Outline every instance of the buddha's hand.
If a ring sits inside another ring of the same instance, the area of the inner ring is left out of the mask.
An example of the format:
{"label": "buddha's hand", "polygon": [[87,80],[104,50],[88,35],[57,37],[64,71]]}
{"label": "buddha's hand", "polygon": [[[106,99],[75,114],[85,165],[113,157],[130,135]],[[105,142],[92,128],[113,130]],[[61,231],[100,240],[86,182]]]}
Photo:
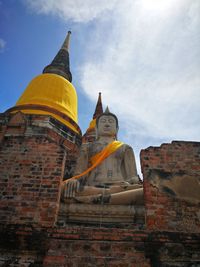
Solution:
{"label": "buddha's hand", "polygon": [[122,181],[124,182],[120,182],[119,185],[121,188],[126,189],[130,186],[130,183],[126,181]]}
{"label": "buddha's hand", "polygon": [[129,179],[128,180],[129,183],[132,184],[139,184],[140,183],[139,176],[134,176]]}
{"label": "buddha's hand", "polygon": [[77,192],[79,192],[80,186],[80,182],[76,179],[70,179],[69,181],[65,181],[64,184],[63,188],[64,190],[64,198],[74,198]]}

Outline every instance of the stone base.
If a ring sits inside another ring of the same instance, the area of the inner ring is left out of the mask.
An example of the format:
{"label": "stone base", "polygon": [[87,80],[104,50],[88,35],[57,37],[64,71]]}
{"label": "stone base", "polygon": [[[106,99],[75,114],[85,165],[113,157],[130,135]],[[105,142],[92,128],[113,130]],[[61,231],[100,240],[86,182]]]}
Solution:
{"label": "stone base", "polygon": [[144,224],[144,216],[145,212],[144,206],[119,205],[108,205],[104,204],[100,205],[94,204],[84,204],[70,203],[72,204],[61,203],[60,208],[58,221],[61,223],[74,222],[96,223],[100,224],[113,223],[133,223]]}

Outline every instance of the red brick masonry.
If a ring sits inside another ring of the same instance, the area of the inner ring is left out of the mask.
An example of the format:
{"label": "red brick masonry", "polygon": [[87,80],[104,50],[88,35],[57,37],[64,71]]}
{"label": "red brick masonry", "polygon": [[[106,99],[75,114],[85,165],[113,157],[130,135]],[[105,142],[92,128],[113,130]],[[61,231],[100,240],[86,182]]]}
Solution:
{"label": "red brick masonry", "polygon": [[163,187],[161,182],[169,178],[173,180],[175,176],[180,178],[187,174],[188,179],[196,176],[199,180],[200,170],[200,142],[174,142],[157,147],[151,147],[141,151],[141,162],[144,179],[145,221],[144,225],[129,224],[125,225],[110,225],[106,226],[69,224],[60,227],[57,219],[60,202],[60,186],[66,165],[77,151],[77,147],[72,136],[68,139],[66,133],[56,127],[49,122],[48,116],[33,116],[18,114],[11,116],[0,114],[0,256],[0,266],[25,267],[107,266],[160,267],[200,267],[200,207],[198,203],[190,203],[175,196],[170,195],[171,192]]}

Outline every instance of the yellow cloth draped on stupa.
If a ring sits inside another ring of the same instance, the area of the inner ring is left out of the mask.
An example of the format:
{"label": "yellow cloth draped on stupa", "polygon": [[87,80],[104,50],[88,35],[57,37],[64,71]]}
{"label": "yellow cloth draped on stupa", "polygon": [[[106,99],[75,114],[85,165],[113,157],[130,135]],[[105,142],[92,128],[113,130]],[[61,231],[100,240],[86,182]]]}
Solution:
{"label": "yellow cloth draped on stupa", "polygon": [[[37,76],[31,81],[24,92],[16,103],[16,107],[24,113],[29,114],[33,114],[50,115],[64,124],[74,131],[78,133],[77,129],[68,121],[62,117],[62,114],[72,120],[77,124],[78,119],[77,118],[77,96],[76,91],[72,84],[66,79],[56,74],[50,73],[52,74],[46,73]],[[58,114],[52,113],[51,110],[44,110],[43,106],[44,107],[48,107],[58,112]],[[37,105],[37,109],[32,109],[31,110],[31,105]],[[30,108],[28,109],[23,107],[29,104]]]}

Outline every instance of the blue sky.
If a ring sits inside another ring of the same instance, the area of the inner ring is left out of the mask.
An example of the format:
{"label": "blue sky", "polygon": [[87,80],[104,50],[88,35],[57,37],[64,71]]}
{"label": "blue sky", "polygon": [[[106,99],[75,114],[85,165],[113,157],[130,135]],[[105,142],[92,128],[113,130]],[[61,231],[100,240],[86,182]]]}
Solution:
{"label": "blue sky", "polygon": [[174,140],[184,140],[199,141],[200,125],[200,33],[200,0],[100,0],[0,0],[0,112],[4,112],[9,107],[13,106],[32,78],[41,73],[44,67],[49,64],[59,49],[69,28],[72,32],[70,52],[71,68],[73,76],[73,83],[78,93],[79,105],[79,124],[84,132],[88,125],[93,113],[99,91],[102,92],[104,106],[109,105],[111,111],[118,115],[120,126],[119,139],[131,145],[134,149],[139,170],[139,153],[141,149],[150,146],[158,146],[162,143]]}

